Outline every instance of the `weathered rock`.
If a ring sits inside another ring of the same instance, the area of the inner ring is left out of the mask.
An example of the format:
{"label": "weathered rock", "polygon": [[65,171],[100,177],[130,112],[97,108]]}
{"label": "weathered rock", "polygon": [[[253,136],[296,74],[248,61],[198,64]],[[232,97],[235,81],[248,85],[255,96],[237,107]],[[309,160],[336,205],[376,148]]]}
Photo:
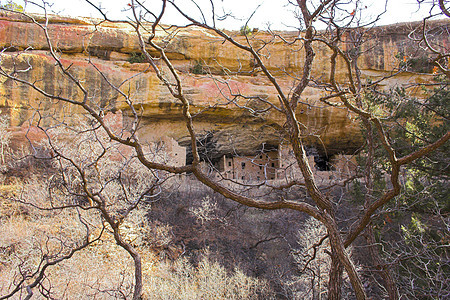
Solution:
{"label": "weathered rock", "polygon": [[[283,140],[279,130],[284,124],[283,115],[273,109],[260,113],[252,113],[237,106],[246,106],[255,110],[267,108],[254,101],[240,100],[234,103],[224,100],[222,96],[239,92],[246,95],[259,96],[274,104],[278,103],[276,91],[269,81],[255,71],[253,59],[246,53],[232,46],[214,33],[198,28],[181,29],[168,43],[162,40],[166,36],[162,30],[157,32],[157,42],[165,46],[169,57],[180,74],[185,94],[191,103],[196,128],[200,135],[209,134],[216,157],[230,152],[250,153],[265,143],[275,145]],[[142,118],[140,133],[142,139],[150,141],[168,135],[185,145],[189,144],[180,105],[158,79],[154,71],[145,63],[131,63],[127,61],[133,54],[140,51],[136,35],[130,26],[124,23],[103,23],[99,26],[93,26],[99,20],[50,17],[49,34],[53,47],[60,52],[64,66],[70,67],[69,72],[82,83],[88,92],[87,98],[101,110],[130,112],[125,99],[115,88],[120,86],[120,90],[131,97]],[[80,101],[84,95],[80,89],[60,72],[47,52],[49,48],[41,28],[26,18],[15,14],[0,13],[0,47],[6,49],[2,56],[2,67],[11,67],[18,50],[31,49],[17,58],[21,67],[32,66],[32,71],[19,75],[24,79],[32,81],[45,92]],[[358,123],[347,110],[336,107],[325,107],[317,101],[323,92],[317,88],[308,87],[302,96],[302,103],[296,112],[300,122],[305,125],[305,138],[308,145],[316,147],[322,154],[330,154],[355,151],[362,143]],[[362,48],[363,54],[359,59],[363,76],[375,80],[390,74],[398,64],[398,54],[409,52],[413,44],[407,37],[411,25],[404,24],[377,28],[373,39]],[[1,78],[0,87],[0,106],[3,112],[9,112],[13,126],[21,126],[36,109],[60,116],[82,112],[78,109],[56,101],[43,101],[43,96],[33,89]],[[291,90],[293,79],[284,72],[300,75],[304,61],[304,54],[299,45],[287,47],[281,40],[265,48],[265,62],[272,73],[277,76],[278,83],[287,94]],[[314,78],[327,78],[329,71],[329,50],[323,45],[317,43],[313,74]],[[430,80],[431,74],[404,73],[382,83],[389,86]],[[199,67],[201,72],[207,65],[212,73],[217,74],[219,79],[228,80],[228,86],[208,76],[192,74],[189,70]],[[255,45],[271,38],[268,34],[260,31],[251,37]],[[340,61],[336,75],[342,80],[347,72]],[[298,33],[283,33],[286,39],[294,39]],[[245,38],[231,32],[237,40],[243,42]],[[448,36],[440,37],[444,43],[448,43]],[[238,70],[243,72],[239,75],[229,75]],[[142,73],[129,80],[137,71]],[[36,22],[42,21],[42,17],[36,16]]]}

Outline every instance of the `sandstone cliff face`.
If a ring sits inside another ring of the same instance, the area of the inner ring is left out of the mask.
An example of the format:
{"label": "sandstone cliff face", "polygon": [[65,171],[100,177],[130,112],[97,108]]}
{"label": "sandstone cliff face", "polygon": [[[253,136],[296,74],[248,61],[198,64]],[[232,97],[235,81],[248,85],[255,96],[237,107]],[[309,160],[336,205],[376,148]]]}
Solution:
{"label": "sandstone cliff face", "polygon": [[[247,95],[259,96],[273,103],[278,103],[276,91],[265,78],[258,73],[250,56],[225,42],[219,36],[199,28],[190,28],[178,31],[170,40],[162,30],[157,33],[159,43],[166,46],[168,56],[180,72],[186,94],[191,102],[196,128],[200,135],[208,136],[215,157],[235,151],[245,154],[250,153],[263,144],[276,145],[283,141],[278,129],[284,125],[283,115],[273,110],[262,113],[252,113],[239,107],[244,105],[254,109],[263,108],[259,103],[240,100],[237,104],[227,102],[222,96],[240,92]],[[131,97],[143,118],[141,125],[141,138],[149,141],[156,140],[166,135],[172,137],[182,144],[187,144],[187,134],[181,115],[181,107],[160,82],[153,71],[144,63],[131,63],[127,61],[135,53],[140,52],[137,37],[130,26],[124,23],[104,23],[95,27],[96,20],[54,17],[50,18],[49,32],[53,47],[57,48],[66,67],[70,66],[70,73],[81,81],[88,91],[88,99],[102,110],[121,111],[127,116],[128,112],[123,96],[114,89],[113,85]],[[22,75],[24,79],[33,81],[46,92],[79,100],[84,95],[75,85],[62,75],[47,52],[48,45],[41,29],[23,16],[1,13],[0,18],[0,46],[4,49],[2,60],[3,67],[12,68],[12,59],[21,51],[28,49],[19,59],[21,67],[32,66],[32,70]],[[347,110],[336,107],[326,107],[317,100],[323,93],[317,88],[309,87],[303,95],[297,114],[300,122],[305,125],[305,137],[308,145],[315,148],[322,154],[331,155],[340,152],[353,152],[362,144],[358,122]],[[412,25],[403,24],[377,28],[375,38],[362,47],[363,55],[359,58],[362,76],[375,80],[389,74],[398,64],[398,54],[407,55],[415,48],[408,37]],[[61,116],[80,112],[55,101],[51,104],[32,88],[1,78],[0,85],[0,110],[10,115],[12,126],[20,126],[38,109]],[[264,49],[266,55],[265,62],[272,73],[276,75],[282,88],[288,93],[293,83],[293,77],[285,74],[297,75],[301,72],[304,60],[304,52],[299,47],[285,47],[281,40]],[[314,44],[316,55],[313,73],[314,78],[326,78],[329,73],[329,61],[330,51],[322,45]],[[383,83],[390,86],[431,80],[431,74],[420,74],[404,73]],[[229,79],[227,86],[205,74],[193,74],[192,69],[200,68],[200,73],[206,68],[219,79]],[[271,38],[267,33],[258,32],[251,36],[255,45]],[[340,61],[337,75],[340,80],[345,77],[346,70]],[[295,33],[282,33],[287,40],[297,37]],[[236,33],[231,33],[241,42],[245,38]],[[444,43],[449,43],[446,35]],[[241,74],[233,74],[239,70]]]}

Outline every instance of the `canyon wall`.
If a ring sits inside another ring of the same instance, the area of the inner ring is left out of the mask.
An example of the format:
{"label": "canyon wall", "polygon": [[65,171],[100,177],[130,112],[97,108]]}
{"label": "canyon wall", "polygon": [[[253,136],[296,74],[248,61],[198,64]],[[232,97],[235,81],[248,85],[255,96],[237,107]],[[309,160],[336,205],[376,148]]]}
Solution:
{"label": "canyon wall", "polygon": [[[180,74],[185,92],[191,104],[196,131],[210,144],[210,153],[216,158],[232,153],[250,154],[263,145],[279,145],[283,139],[279,130],[284,124],[283,115],[274,109],[258,112],[266,107],[259,102],[240,98],[231,101],[236,93],[260,97],[274,104],[278,102],[276,90],[265,77],[261,75],[251,56],[233,46],[214,33],[195,27],[165,31],[158,29],[155,40],[166,49],[166,54]],[[74,77],[78,79],[88,92],[87,99],[98,106],[99,110],[123,113],[125,117],[130,113],[124,97],[115,87],[131,98],[136,109],[142,117],[140,135],[143,140],[155,141],[168,135],[182,145],[188,145],[188,135],[182,117],[180,104],[161,83],[152,69],[145,63],[139,63],[139,47],[137,35],[129,24],[102,22],[92,19],[80,19],[51,16],[49,20],[49,38],[65,66]],[[79,101],[84,95],[77,86],[61,73],[48,52],[49,46],[42,29],[25,16],[3,12],[0,15],[0,46],[3,50],[2,57],[2,66],[8,70],[31,68],[28,72],[20,74],[21,78],[33,82],[44,91]],[[296,112],[298,119],[303,125],[306,144],[322,155],[333,155],[339,153],[354,153],[362,143],[359,121],[350,113],[341,107],[327,107],[318,100],[325,93],[317,87],[311,86],[306,89]],[[418,46],[407,36],[418,24],[399,24],[375,28],[371,39],[360,47],[361,55],[358,60],[362,77],[373,81],[394,73],[401,60],[423,59],[424,54],[418,53]],[[0,77],[0,109],[2,114],[9,114],[12,126],[24,127],[37,110],[47,115],[70,116],[81,112],[56,100],[48,101],[34,89]],[[266,65],[287,95],[291,89],[296,75],[300,76],[304,61],[304,53],[299,43],[289,47],[279,38],[262,50]],[[426,66],[419,72],[403,72],[380,83],[380,89],[433,80],[430,71]],[[312,75],[317,81],[329,77],[331,51],[322,44],[314,43],[316,55]],[[254,46],[262,45],[273,37],[266,32],[255,30],[249,38]],[[343,63],[338,61],[337,78],[345,83],[347,71]],[[284,39],[290,42],[299,36],[297,32],[282,32]],[[245,37],[236,32],[227,32],[240,42],[245,42]],[[448,35],[440,34],[435,37],[448,46]],[[433,21],[435,26],[449,26],[449,22]],[[35,15],[35,22],[43,22],[43,17]],[[242,109],[243,105],[254,110]],[[150,51],[156,58],[158,53]]]}

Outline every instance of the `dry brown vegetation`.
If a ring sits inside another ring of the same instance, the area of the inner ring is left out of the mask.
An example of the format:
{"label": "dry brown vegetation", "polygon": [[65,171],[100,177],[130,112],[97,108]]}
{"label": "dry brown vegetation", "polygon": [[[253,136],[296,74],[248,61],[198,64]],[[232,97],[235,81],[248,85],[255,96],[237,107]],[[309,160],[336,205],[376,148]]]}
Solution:
{"label": "dry brown vegetation", "polygon": [[[133,294],[134,280],[133,260],[125,250],[117,245],[111,230],[98,211],[80,209],[80,207],[66,207],[62,209],[51,209],[53,207],[70,203],[68,194],[57,195],[62,190],[55,187],[57,174],[56,170],[40,170],[42,174],[27,174],[26,178],[16,178],[14,185],[2,185],[0,228],[0,289],[2,296],[9,294],[22,279],[26,285],[33,282],[33,273],[39,272],[42,265],[65,255],[88,239],[95,241],[76,253],[71,258],[49,267],[42,279],[37,286],[36,298],[81,299],[91,299],[128,298]],[[172,246],[173,233],[170,226],[149,220],[147,215],[152,206],[148,204],[139,209],[134,209],[120,225],[120,233],[123,239],[138,251],[142,259],[143,291],[142,299],[253,299],[270,297],[271,293],[267,282],[244,274],[239,268],[227,270],[209,254],[208,249],[204,249],[203,253],[196,263],[191,262],[186,255],[180,255],[182,250]],[[116,190],[118,185],[108,185],[106,195],[113,198],[108,208],[114,211],[120,200],[114,197],[121,193]],[[140,188],[138,177],[133,173],[133,183],[127,187]],[[21,290],[15,297],[26,298],[27,290]],[[107,164],[110,171],[116,160]],[[64,176],[74,175],[68,169]],[[71,177],[70,182],[74,183],[77,179]]]}

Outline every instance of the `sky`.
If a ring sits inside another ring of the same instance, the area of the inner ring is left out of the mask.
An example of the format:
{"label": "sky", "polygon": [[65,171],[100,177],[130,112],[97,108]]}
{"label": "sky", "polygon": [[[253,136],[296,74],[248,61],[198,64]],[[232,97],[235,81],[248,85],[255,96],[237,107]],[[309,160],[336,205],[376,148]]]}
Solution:
{"label": "sky", "polygon": [[[265,29],[269,23],[271,28],[277,30],[287,30],[292,29],[297,24],[291,7],[286,6],[288,0],[219,0],[215,1],[220,5],[224,5],[226,12],[232,12],[238,19],[229,19],[219,24],[217,27],[236,30],[243,26],[253,11],[258,8],[248,25],[252,28],[256,28]],[[429,12],[429,6],[424,5],[418,10],[417,0],[388,0],[387,7],[387,12],[383,15],[378,23],[380,25],[419,20]],[[96,17],[100,17],[99,13],[83,0],[53,0],[52,10],[61,15],[73,16]],[[107,9],[109,16],[114,19],[123,19],[128,13],[123,11],[132,0],[91,0],[94,4],[99,4]],[[362,7],[364,10],[364,20],[368,20],[373,17],[384,11],[385,0],[362,0]],[[169,24],[180,24],[181,17],[174,10],[168,10],[165,18],[162,23]],[[190,12],[197,13],[198,11],[192,4],[192,0],[176,0],[175,3],[182,5],[190,5]],[[161,1],[157,0],[140,0],[146,3],[150,7],[159,7]],[[35,8],[28,4],[25,9],[30,12],[36,12]],[[352,11],[356,1],[350,1],[348,12]],[[195,0],[199,4],[204,3],[208,5],[210,0]],[[15,2],[23,4],[24,0],[15,0]],[[32,0],[38,3],[43,0]]]}

